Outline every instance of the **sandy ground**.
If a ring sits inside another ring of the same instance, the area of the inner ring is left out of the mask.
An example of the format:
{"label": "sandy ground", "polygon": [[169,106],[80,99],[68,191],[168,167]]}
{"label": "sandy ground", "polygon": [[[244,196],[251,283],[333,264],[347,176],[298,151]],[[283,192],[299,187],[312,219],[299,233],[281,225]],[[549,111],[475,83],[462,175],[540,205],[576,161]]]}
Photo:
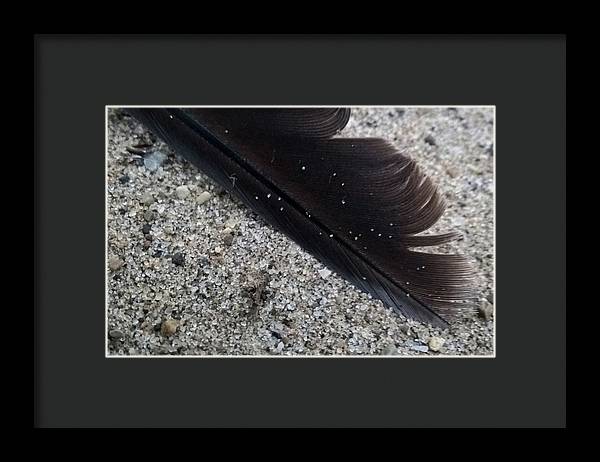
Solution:
{"label": "sandy ground", "polygon": [[[170,149],[119,109],[109,109],[107,159],[107,354],[112,355],[421,355],[494,355],[493,274],[493,196],[494,116],[492,108],[355,108],[343,136],[373,136],[387,139],[413,158],[435,180],[448,202],[447,211],[434,230],[458,229],[465,239],[441,247],[442,251],[456,251],[474,257],[478,270],[477,285],[481,298],[480,311],[442,331],[407,319],[333,274],[323,277],[325,267],[189,164],[177,158]],[[126,150],[139,142],[153,143],[151,156],[142,157]]]}

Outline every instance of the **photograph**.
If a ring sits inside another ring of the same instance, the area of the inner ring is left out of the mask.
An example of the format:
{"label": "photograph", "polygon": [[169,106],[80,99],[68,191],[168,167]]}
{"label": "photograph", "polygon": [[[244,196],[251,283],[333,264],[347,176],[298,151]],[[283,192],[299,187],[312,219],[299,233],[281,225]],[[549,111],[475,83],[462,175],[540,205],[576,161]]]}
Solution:
{"label": "photograph", "polygon": [[495,106],[144,106],[110,105],[105,107],[105,254],[105,354],[107,358],[204,358],[237,357],[297,358],[495,358],[496,350],[495,257]]}

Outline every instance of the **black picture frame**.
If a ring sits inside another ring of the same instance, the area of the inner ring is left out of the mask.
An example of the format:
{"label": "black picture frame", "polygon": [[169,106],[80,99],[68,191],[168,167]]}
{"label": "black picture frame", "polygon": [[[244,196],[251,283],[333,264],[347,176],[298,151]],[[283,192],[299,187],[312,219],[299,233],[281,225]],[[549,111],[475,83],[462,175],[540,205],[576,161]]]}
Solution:
{"label": "black picture frame", "polygon": [[[41,35],[34,36],[35,163],[34,280],[35,326],[34,427],[565,427],[566,414],[566,35],[538,36],[151,36],[75,36]],[[298,359],[279,361],[252,358],[125,360],[105,359],[104,135],[105,105],[180,104],[496,105],[496,196],[497,242],[496,253],[497,348],[495,359]]]}

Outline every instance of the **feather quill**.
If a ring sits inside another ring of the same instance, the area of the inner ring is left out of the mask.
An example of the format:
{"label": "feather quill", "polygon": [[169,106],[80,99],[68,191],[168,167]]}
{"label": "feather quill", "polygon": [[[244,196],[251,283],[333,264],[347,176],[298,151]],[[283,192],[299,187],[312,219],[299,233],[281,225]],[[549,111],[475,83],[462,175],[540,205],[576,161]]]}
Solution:
{"label": "feather quill", "polygon": [[474,269],[467,258],[460,255],[438,254],[415,251],[415,247],[435,246],[455,239],[460,235],[453,232],[440,235],[419,235],[438,221],[444,210],[444,203],[432,181],[423,174],[413,160],[400,153],[384,139],[338,137],[349,120],[351,110],[343,108],[251,109],[244,108],[196,109],[191,110],[136,108],[128,111],[181,155],[259,214],[269,223],[350,282],[406,316],[439,327],[445,327],[462,312],[472,309],[475,296],[473,285]]}

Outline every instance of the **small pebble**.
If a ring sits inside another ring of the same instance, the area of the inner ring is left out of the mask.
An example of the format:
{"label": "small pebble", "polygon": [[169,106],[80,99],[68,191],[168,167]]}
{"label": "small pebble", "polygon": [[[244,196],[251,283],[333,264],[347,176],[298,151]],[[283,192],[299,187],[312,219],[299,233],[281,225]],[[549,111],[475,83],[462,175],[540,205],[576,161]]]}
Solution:
{"label": "small pebble", "polygon": [[124,333],[120,330],[116,329],[109,331],[109,336],[110,338],[115,340],[120,339],[124,337]]}
{"label": "small pebble", "polygon": [[144,214],[144,219],[149,222],[154,220],[155,216],[154,212],[151,210],[147,210]]}
{"label": "small pebble", "polygon": [[126,174],[119,177],[118,181],[122,184],[125,184],[129,182],[130,181],[130,177]]}
{"label": "small pebble", "polygon": [[108,265],[111,270],[112,271],[116,271],[120,269],[124,264],[124,262],[119,258],[115,256],[111,256],[108,261]]}
{"label": "small pebble", "polygon": [[187,199],[190,195],[190,191],[188,187],[184,185],[183,185],[176,188],[176,194],[178,198],[178,199],[183,200]]}
{"label": "small pebble", "polygon": [[235,219],[231,217],[224,223],[224,228],[228,228],[232,230],[238,225],[238,223]]}
{"label": "small pebble", "polygon": [[321,277],[321,278],[325,279],[330,276],[332,272],[330,270],[326,269],[322,269],[318,271],[318,273]]}
{"label": "small pebble", "polygon": [[436,144],[436,142],[433,136],[429,135],[424,138],[425,143],[430,144],[428,145],[435,146]]}
{"label": "small pebble", "polygon": [[142,229],[143,234],[149,234],[151,230],[152,226],[149,224],[144,224],[142,228]]}
{"label": "small pebble", "polygon": [[391,343],[390,343],[383,349],[382,354],[385,355],[393,355],[397,353],[397,349],[395,344]]}
{"label": "small pebble", "polygon": [[178,321],[177,321],[173,319],[169,319],[169,320],[164,321],[161,326],[161,333],[165,336],[169,336],[173,335],[176,331],[178,326]]}
{"label": "small pebble", "polygon": [[412,345],[410,348],[415,351],[424,352],[428,352],[429,350],[428,346],[424,345]]}
{"label": "small pebble", "polygon": [[165,154],[160,151],[155,151],[151,153],[144,156],[144,164],[145,168],[152,172],[154,172],[163,164],[167,157]]}
{"label": "small pebble", "polygon": [[149,205],[153,203],[155,201],[154,197],[152,193],[148,191],[146,191],[142,196],[140,200],[141,203],[145,205]]}
{"label": "small pebble", "polygon": [[172,263],[178,266],[183,266],[185,261],[184,255],[181,253],[177,253],[172,256]]}
{"label": "small pebble", "polygon": [[494,306],[487,300],[483,300],[480,305],[479,308],[479,312],[482,317],[487,321],[491,320],[494,310]]}
{"label": "small pebble", "polygon": [[223,233],[223,240],[224,244],[229,246],[232,245],[234,238],[232,231],[230,228],[226,228]]}
{"label": "small pebble", "polygon": [[196,200],[198,205],[201,205],[208,201],[211,197],[211,195],[209,192],[205,191],[198,195],[198,196]]}
{"label": "small pebble", "polygon": [[435,336],[430,338],[428,343],[429,349],[435,352],[439,352],[443,346],[445,342],[445,339],[440,337],[435,337]]}
{"label": "small pebble", "polygon": [[402,333],[408,336],[411,336],[412,334],[410,327],[409,325],[403,324],[399,328]]}
{"label": "small pebble", "polygon": [[447,174],[452,178],[455,178],[459,176],[459,173],[457,169],[453,167],[448,167],[446,170]]}

